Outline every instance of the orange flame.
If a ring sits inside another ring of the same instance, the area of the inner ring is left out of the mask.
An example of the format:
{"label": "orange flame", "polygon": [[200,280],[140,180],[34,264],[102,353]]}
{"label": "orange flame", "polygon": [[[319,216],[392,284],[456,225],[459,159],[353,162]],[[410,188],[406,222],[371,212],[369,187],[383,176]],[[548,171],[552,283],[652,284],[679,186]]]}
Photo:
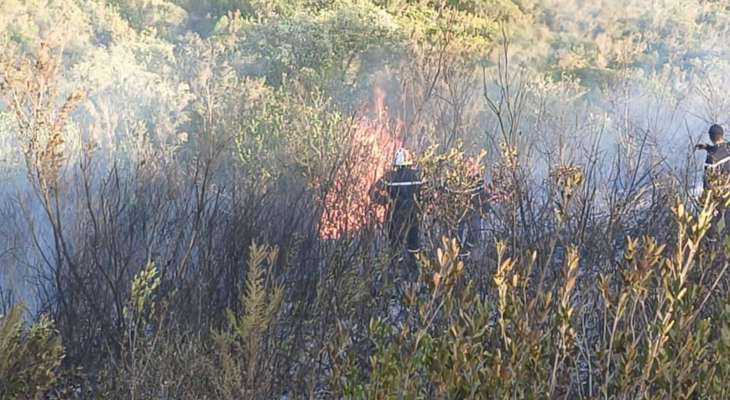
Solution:
{"label": "orange flame", "polygon": [[481,174],[481,165],[478,159],[474,157],[467,157],[465,161],[466,167],[466,172],[471,176],[480,176]]}
{"label": "orange flame", "polygon": [[401,143],[398,137],[403,125],[399,119],[392,128],[385,101],[385,92],[376,88],[374,95],[374,118],[361,120],[355,128],[348,157],[343,166],[337,172],[322,201],[323,211],[320,220],[319,236],[324,239],[337,239],[348,233],[358,231],[373,220],[383,223],[387,212],[384,207],[371,202],[369,195],[370,188],[386,171],[391,164],[393,154]]}

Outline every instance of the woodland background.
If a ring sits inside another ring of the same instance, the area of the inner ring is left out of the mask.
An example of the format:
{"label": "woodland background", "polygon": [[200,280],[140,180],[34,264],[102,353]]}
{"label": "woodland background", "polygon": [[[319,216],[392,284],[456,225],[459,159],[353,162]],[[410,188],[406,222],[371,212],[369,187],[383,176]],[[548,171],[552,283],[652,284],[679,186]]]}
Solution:
{"label": "woodland background", "polygon": [[[729,205],[728,190],[700,194],[702,156],[691,152],[713,122],[729,125],[730,9],[726,2],[705,0],[266,0],[0,0],[0,381],[1,398],[238,399],[313,398],[730,398],[730,291],[726,272],[730,250],[723,220],[712,216]],[[428,183],[424,189],[423,251],[415,274],[409,274],[385,246],[379,213],[364,200],[368,185],[389,166],[392,151],[401,143],[414,151]],[[484,229],[470,259],[458,259],[457,226],[469,203],[470,167],[476,164],[497,197],[481,215]]]}

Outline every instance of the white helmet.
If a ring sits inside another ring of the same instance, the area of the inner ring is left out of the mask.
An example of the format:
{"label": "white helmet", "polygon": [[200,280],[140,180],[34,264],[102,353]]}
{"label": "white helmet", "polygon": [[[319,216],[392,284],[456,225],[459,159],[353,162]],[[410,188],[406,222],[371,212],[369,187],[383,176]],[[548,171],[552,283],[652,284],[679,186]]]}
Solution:
{"label": "white helmet", "polygon": [[394,166],[398,167],[409,166],[413,164],[410,154],[406,149],[401,147],[396,151],[394,159]]}

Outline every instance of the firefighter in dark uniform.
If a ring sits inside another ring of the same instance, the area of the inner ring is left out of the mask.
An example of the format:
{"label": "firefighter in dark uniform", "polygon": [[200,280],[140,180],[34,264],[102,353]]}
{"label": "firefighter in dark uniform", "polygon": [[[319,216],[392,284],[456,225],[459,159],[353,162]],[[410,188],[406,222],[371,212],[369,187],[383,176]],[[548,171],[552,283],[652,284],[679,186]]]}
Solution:
{"label": "firefighter in dark uniform", "polygon": [[[695,150],[705,150],[707,153],[704,168],[703,186],[705,190],[713,189],[713,197],[717,198],[721,202],[726,193],[723,193],[729,189],[728,178],[730,178],[730,145],[724,140],[724,129],[719,125],[715,124],[710,127],[708,134],[712,144],[699,144],[695,146]],[[712,229],[708,232],[707,237],[712,241],[716,240],[727,227],[729,222],[730,215],[722,204],[719,204],[715,215]]]}
{"label": "firefighter in dark uniform", "polygon": [[420,172],[415,168],[408,152],[401,148],[395,153],[394,168],[377,181],[370,190],[370,196],[374,202],[383,205],[388,205],[388,211],[386,223],[390,245],[395,250],[401,249],[404,243],[408,253],[414,254],[420,251],[419,231],[420,219],[420,209],[419,204],[421,187],[423,183],[420,178]]}
{"label": "firefighter in dark uniform", "polygon": [[458,237],[461,248],[461,257],[469,257],[477,241],[482,233],[482,217],[489,209],[489,202],[485,179],[476,173],[471,178],[472,183],[466,192],[469,196],[469,206],[459,221],[458,232]]}
{"label": "firefighter in dark uniform", "polygon": [[695,146],[695,150],[705,150],[707,153],[705,164],[704,185],[705,190],[710,189],[711,184],[710,182],[713,174],[730,175],[730,145],[725,141],[723,128],[719,125],[715,124],[710,127],[708,134],[712,144],[699,144]]}

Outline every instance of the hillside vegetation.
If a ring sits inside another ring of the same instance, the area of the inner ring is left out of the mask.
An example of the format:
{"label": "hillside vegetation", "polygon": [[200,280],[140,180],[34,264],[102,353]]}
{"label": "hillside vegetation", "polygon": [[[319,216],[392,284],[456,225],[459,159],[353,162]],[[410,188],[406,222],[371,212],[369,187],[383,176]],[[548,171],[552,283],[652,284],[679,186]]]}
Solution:
{"label": "hillside vegetation", "polygon": [[[730,128],[730,7],[724,1],[700,0],[463,0],[0,0],[0,399],[427,399],[556,398],[567,399],[730,398],[730,246],[724,216],[730,201],[730,185],[721,178],[702,194],[701,156],[692,150],[715,122]],[[368,201],[369,186],[390,167],[394,150],[401,145],[411,149],[423,174],[421,251],[414,261],[388,248],[382,211]],[[486,176],[490,205],[477,211],[481,228],[469,257],[463,257],[459,236],[476,176]]]}

